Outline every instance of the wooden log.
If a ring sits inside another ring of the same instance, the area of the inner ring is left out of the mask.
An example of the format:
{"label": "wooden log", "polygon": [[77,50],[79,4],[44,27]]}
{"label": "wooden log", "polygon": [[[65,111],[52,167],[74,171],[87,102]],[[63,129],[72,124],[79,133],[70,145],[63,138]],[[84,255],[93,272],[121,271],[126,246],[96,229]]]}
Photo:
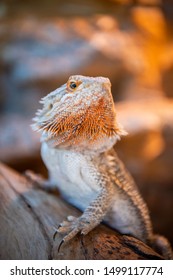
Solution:
{"label": "wooden log", "polygon": [[67,243],[62,245],[60,252],[58,252],[58,247],[63,237],[57,234],[55,241],[53,241],[54,228],[69,215],[79,216],[81,212],[65,202],[58,194],[48,193],[42,190],[35,188],[31,182],[24,176],[11,169],[3,164],[0,164],[0,259],[59,259],[81,259],[140,259],[162,259],[162,257],[156,253],[149,247],[133,237],[122,235],[102,224],[96,228],[86,236],[77,235],[74,239]]}

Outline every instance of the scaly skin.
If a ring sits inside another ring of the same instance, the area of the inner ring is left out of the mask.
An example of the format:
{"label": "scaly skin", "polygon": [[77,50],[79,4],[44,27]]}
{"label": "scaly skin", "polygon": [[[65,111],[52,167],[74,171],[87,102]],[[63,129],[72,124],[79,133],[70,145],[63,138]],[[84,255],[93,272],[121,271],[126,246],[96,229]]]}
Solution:
{"label": "scaly skin", "polygon": [[66,242],[71,239],[79,232],[85,235],[98,225],[102,220],[112,227],[124,234],[131,234],[154,248],[166,258],[172,258],[172,253],[170,245],[166,238],[153,234],[152,227],[147,207],[141,196],[132,178],[112,148],[121,135],[127,134],[117,122],[115,110],[111,92],[111,85],[108,78],[98,77],[94,78],[77,75],[69,78],[68,82],[45,97],[41,101],[43,108],[37,112],[35,119],[34,129],[42,133],[41,139],[42,143],[41,154],[44,162],[48,169],[50,177],[50,184],[56,185],[65,199],[69,202],[83,211],[81,217],[77,218],[69,216],[66,221],[62,222],[56,232],[64,235],[62,242]]}

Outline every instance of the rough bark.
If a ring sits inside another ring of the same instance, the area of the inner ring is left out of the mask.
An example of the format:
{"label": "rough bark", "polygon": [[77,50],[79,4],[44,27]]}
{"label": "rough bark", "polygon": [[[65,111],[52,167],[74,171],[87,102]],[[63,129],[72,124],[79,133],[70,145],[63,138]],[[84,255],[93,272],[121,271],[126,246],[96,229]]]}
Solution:
{"label": "rough bark", "polygon": [[48,193],[34,187],[32,183],[24,176],[11,169],[3,164],[0,164],[0,259],[163,259],[157,253],[137,239],[129,236],[121,235],[104,225],[100,225],[86,236],[79,235],[67,244],[63,244],[58,254],[58,249],[62,236],[57,235],[55,241],[53,241],[54,228],[69,215],[79,216],[80,212],[76,209],[65,202],[58,194],[52,193]]}

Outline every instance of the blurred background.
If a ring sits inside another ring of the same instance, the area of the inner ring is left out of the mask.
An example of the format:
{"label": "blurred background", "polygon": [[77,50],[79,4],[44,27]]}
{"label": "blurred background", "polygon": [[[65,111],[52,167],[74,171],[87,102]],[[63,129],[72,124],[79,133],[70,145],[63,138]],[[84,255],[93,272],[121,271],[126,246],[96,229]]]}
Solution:
{"label": "blurred background", "polygon": [[39,152],[39,135],[31,130],[30,126],[36,110],[40,107],[39,99],[66,82],[69,76],[75,74],[94,76],[105,76],[110,78],[119,121],[123,124],[129,135],[123,138],[115,147],[118,154],[133,175],[149,207],[155,231],[167,236],[173,244],[173,91],[173,4],[171,0],[104,0],[96,1],[86,0],[82,1],[76,0],[39,0],[35,1],[17,0],[0,1],[0,160],[22,173],[27,169],[31,169],[46,175],[46,171],[41,160]]}

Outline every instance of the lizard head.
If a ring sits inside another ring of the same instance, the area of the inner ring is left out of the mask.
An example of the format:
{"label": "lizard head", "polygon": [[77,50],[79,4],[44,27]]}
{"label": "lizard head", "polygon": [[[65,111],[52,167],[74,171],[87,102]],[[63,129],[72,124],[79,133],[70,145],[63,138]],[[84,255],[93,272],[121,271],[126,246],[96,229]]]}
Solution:
{"label": "lizard head", "polygon": [[46,141],[54,147],[58,146],[69,147],[81,147],[93,149],[93,146],[103,145],[103,141],[107,143],[108,139],[115,143],[121,136],[126,134],[124,130],[119,125],[116,120],[116,115],[111,90],[111,84],[109,78],[99,77],[87,77],[79,75],[75,75],[70,77],[66,84],[63,85],[40,100],[44,107],[36,113],[36,117],[34,119],[35,123],[32,125],[33,129],[42,132],[42,141]]}

